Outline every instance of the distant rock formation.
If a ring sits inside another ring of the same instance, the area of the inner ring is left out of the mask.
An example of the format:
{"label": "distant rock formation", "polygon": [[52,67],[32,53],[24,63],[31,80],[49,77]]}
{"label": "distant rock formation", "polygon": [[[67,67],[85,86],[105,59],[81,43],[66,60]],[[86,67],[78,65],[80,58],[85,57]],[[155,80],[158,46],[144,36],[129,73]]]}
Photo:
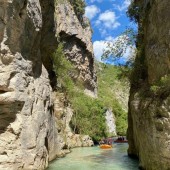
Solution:
{"label": "distant rock formation", "polygon": [[116,128],[116,120],[114,115],[111,109],[108,109],[105,114],[106,122],[108,130],[109,135],[112,136],[116,136],[117,135]]}

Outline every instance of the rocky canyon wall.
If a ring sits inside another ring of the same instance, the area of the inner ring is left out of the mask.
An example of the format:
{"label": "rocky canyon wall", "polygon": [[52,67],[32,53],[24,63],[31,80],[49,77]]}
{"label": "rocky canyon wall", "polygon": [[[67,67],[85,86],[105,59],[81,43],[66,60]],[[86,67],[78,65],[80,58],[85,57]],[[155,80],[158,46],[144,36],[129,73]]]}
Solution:
{"label": "rocky canyon wall", "polygon": [[83,82],[85,89],[85,93],[93,97],[96,97],[97,93],[97,83],[96,73],[94,67],[94,60],[93,47],[91,39],[92,35],[92,32],[89,20],[88,19],[84,17],[81,22],[80,22],[75,14],[75,13],[72,6],[66,0],[65,3],[58,3],[55,15],[57,19],[56,23],[57,23],[56,29],[57,28],[56,33],[59,38],[60,36],[60,40],[65,44],[64,47],[65,54],[68,60],[70,60],[78,71],[78,74],[76,78]]}
{"label": "rocky canyon wall", "polygon": [[[95,94],[96,88],[96,81],[93,63],[93,55],[90,33],[88,39],[84,38],[90,27],[85,29],[80,26],[73,9],[69,3],[63,7],[56,6],[55,1],[41,0],[25,0],[21,1],[15,0],[1,0],[0,3],[0,169],[14,170],[19,169],[43,169],[48,166],[48,162],[56,157],[64,147],[58,123],[55,111],[59,104],[54,101],[61,96],[54,94],[52,89],[55,85],[55,75],[52,69],[53,64],[50,57],[57,47],[58,43],[57,38],[60,33],[66,42],[66,52],[80,72],[79,77],[81,77],[88,92]],[[66,17],[69,21],[71,16],[75,22],[67,22],[62,16],[67,14],[66,7],[69,13]],[[89,140],[88,137],[82,137],[81,142]],[[81,143],[80,146],[87,145]]]}
{"label": "rocky canyon wall", "polygon": [[139,10],[137,18],[139,25],[139,32],[137,45],[138,51],[135,63],[135,67],[131,84],[128,121],[129,125],[128,130],[129,149],[128,151],[129,155],[139,157],[141,168],[147,170],[156,170],[160,169],[165,170],[170,170],[170,126],[170,24],[169,20],[170,12],[170,0],[141,0],[139,1],[134,1]]}

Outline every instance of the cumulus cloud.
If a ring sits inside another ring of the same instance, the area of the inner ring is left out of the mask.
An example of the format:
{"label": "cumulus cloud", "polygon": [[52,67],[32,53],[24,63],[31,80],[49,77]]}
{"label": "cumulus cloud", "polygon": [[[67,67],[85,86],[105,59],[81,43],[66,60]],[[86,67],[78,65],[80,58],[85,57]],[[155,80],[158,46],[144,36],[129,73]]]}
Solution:
{"label": "cumulus cloud", "polygon": [[122,45],[123,43],[126,47],[125,46],[125,50],[122,57],[123,61],[127,61],[128,60],[132,57],[133,57],[133,56],[135,52],[135,47],[130,45],[126,46],[126,38],[124,35],[122,36],[122,35],[115,38],[111,36],[106,37],[106,39],[105,40],[95,41],[93,44],[94,54],[97,61],[104,62],[101,60],[101,56],[102,56],[104,51],[107,50],[108,50],[108,44],[110,44],[110,48],[111,46],[114,50],[114,48],[118,48],[114,45],[116,45],[116,41],[117,41],[121,42],[122,40]]}
{"label": "cumulus cloud", "polygon": [[124,0],[122,4],[123,5],[118,5],[114,4],[114,6],[117,10],[122,11],[127,10],[127,9],[131,2],[131,0]]}
{"label": "cumulus cloud", "polygon": [[114,12],[109,10],[105,11],[105,12],[100,14],[96,22],[97,27],[98,26],[102,26],[102,25],[107,28],[109,29],[113,29],[118,27],[119,25],[120,27],[120,24],[117,20],[117,18]]}
{"label": "cumulus cloud", "polygon": [[135,46],[128,46],[124,55],[123,56],[124,59],[128,60],[133,57],[134,57],[135,52],[136,54],[136,50]]}
{"label": "cumulus cloud", "polygon": [[90,0],[90,3],[99,2],[99,3],[103,1],[104,0]]}
{"label": "cumulus cloud", "polygon": [[110,36],[109,36],[104,39],[107,41],[114,41],[116,39],[114,37]]}
{"label": "cumulus cloud", "polygon": [[100,10],[97,6],[93,5],[89,5],[91,6],[87,6],[85,9],[85,16],[89,18],[90,19],[94,18],[100,11]]}
{"label": "cumulus cloud", "polygon": [[102,62],[101,57],[103,53],[104,50],[107,49],[107,45],[106,41],[101,41],[103,40],[99,41],[95,41],[93,44],[94,53],[96,60]]}

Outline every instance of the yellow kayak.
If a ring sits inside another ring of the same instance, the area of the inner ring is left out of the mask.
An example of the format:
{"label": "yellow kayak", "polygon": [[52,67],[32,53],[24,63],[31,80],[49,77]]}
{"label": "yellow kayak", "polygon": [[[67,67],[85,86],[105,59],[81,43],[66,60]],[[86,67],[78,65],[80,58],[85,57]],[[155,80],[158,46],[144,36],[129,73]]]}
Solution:
{"label": "yellow kayak", "polygon": [[112,145],[105,144],[101,144],[100,147],[102,149],[107,149],[112,148]]}

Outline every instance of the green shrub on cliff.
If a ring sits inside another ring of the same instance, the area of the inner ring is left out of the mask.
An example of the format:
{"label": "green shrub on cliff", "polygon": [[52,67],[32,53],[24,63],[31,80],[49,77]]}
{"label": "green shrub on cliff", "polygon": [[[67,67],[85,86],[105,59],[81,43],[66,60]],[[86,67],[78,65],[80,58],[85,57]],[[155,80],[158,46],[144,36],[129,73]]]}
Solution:
{"label": "green shrub on cliff", "polygon": [[83,19],[83,15],[85,14],[85,9],[86,5],[84,0],[69,0],[74,9],[75,12],[77,16],[80,21],[81,23]]}
{"label": "green shrub on cliff", "polygon": [[170,74],[166,74],[168,75],[163,76],[158,80],[151,85],[150,87],[150,91],[151,91],[153,95],[158,96],[162,96],[162,97],[167,95],[168,93],[169,95],[170,89]]}
{"label": "green shrub on cliff", "polygon": [[75,133],[86,134],[90,135],[95,142],[99,141],[102,137],[106,137],[107,136],[105,120],[104,113],[105,113],[105,109],[103,106],[102,102],[96,99],[92,99],[91,97],[87,96],[82,92],[83,93],[77,93],[71,100],[72,105],[74,109],[75,113],[72,118],[72,120],[70,124],[74,132]]}
{"label": "green shrub on cliff", "polygon": [[132,21],[136,22],[136,24],[139,20],[139,17],[141,10],[140,6],[134,1],[136,0],[132,0],[131,3],[128,8],[127,15],[130,19]]}
{"label": "green shrub on cliff", "polygon": [[82,26],[87,27],[85,26],[90,24],[84,23],[83,22],[83,17],[85,13],[85,10],[86,4],[84,0],[55,0],[56,4],[65,4],[66,2],[70,2],[70,4],[71,4],[78,19],[82,25]]}
{"label": "green shrub on cliff", "polygon": [[[75,111],[75,113],[72,118],[71,124],[70,124],[72,128],[75,133],[86,134],[90,135],[94,141],[97,141],[104,137],[108,137],[106,122],[105,117],[105,113],[107,109],[111,108],[116,118],[116,128],[118,135],[126,135],[127,127],[127,112],[120,101],[125,99],[123,98],[128,98],[129,88],[129,84],[127,78],[120,78],[121,71],[119,67],[114,66],[110,65],[105,65],[101,63],[96,63],[98,82],[98,98],[94,99],[84,94],[83,91],[79,91],[79,93],[74,93],[74,97],[71,97],[70,100]],[[122,99],[119,99],[118,95],[123,96]]]}
{"label": "green shrub on cliff", "polygon": [[53,69],[57,77],[57,83],[59,87],[60,85],[62,89],[66,91],[71,91],[74,87],[74,83],[72,79],[71,78],[71,74],[73,74],[73,72],[77,72],[76,71],[70,61],[68,61],[65,57],[65,55],[63,49],[63,44],[61,43],[59,43],[58,47],[53,55]]}
{"label": "green shrub on cliff", "polygon": [[87,134],[91,136],[94,141],[97,141],[104,137],[108,137],[105,117],[105,113],[108,108],[112,108],[114,115],[115,113],[116,119],[117,133],[120,135],[125,135],[127,127],[127,113],[123,110],[121,105],[116,97],[116,93],[120,91],[124,94],[128,93],[127,90],[128,89],[127,80],[123,79],[119,80],[119,76],[121,72],[119,68],[114,66],[108,65],[99,64],[97,67],[98,73],[98,98],[96,99],[90,97],[84,94],[83,90],[83,86],[81,82],[72,78],[77,72],[71,62],[67,60],[64,53],[63,44],[59,43],[58,47],[55,52],[53,56],[53,68],[56,74],[57,78],[58,89],[65,93],[66,96],[74,111],[74,113],[70,125],[74,133]]}
{"label": "green shrub on cliff", "polygon": [[59,43],[58,47],[55,52],[53,56],[53,68],[56,74],[57,78],[58,89],[65,93],[65,94],[68,99],[74,112],[70,125],[74,133],[85,134],[87,134],[91,136],[94,141],[98,141],[99,140],[103,137],[107,137],[105,119],[104,115],[105,111],[104,106],[101,101],[97,100],[99,99],[94,99],[84,94],[82,86],[83,86],[81,82],[77,80],[75,80],[71,79],[72,75],[76,74],[76,70],[69,60],[67,60],[65,56],[62,43]]}
{"label": "green shrub on cliff", "polygon": [[[125,105],[123,106],[124,105],[120,102],[128,98],[129,88],[129,83],[127,77],[122,77],[121,72],[122,74],[121,68],[117,66],[107,65],[100,63],[96,63],[97,68],[98,86],[98,97],[101,102],[102,102],[103,106],[108,107],[106,108],[111,108],[116,118],[116,128],[118,135],[126,135],[127,127],[127,109]],[[121,98],[117,96],[122,96],[122,98]]]}

